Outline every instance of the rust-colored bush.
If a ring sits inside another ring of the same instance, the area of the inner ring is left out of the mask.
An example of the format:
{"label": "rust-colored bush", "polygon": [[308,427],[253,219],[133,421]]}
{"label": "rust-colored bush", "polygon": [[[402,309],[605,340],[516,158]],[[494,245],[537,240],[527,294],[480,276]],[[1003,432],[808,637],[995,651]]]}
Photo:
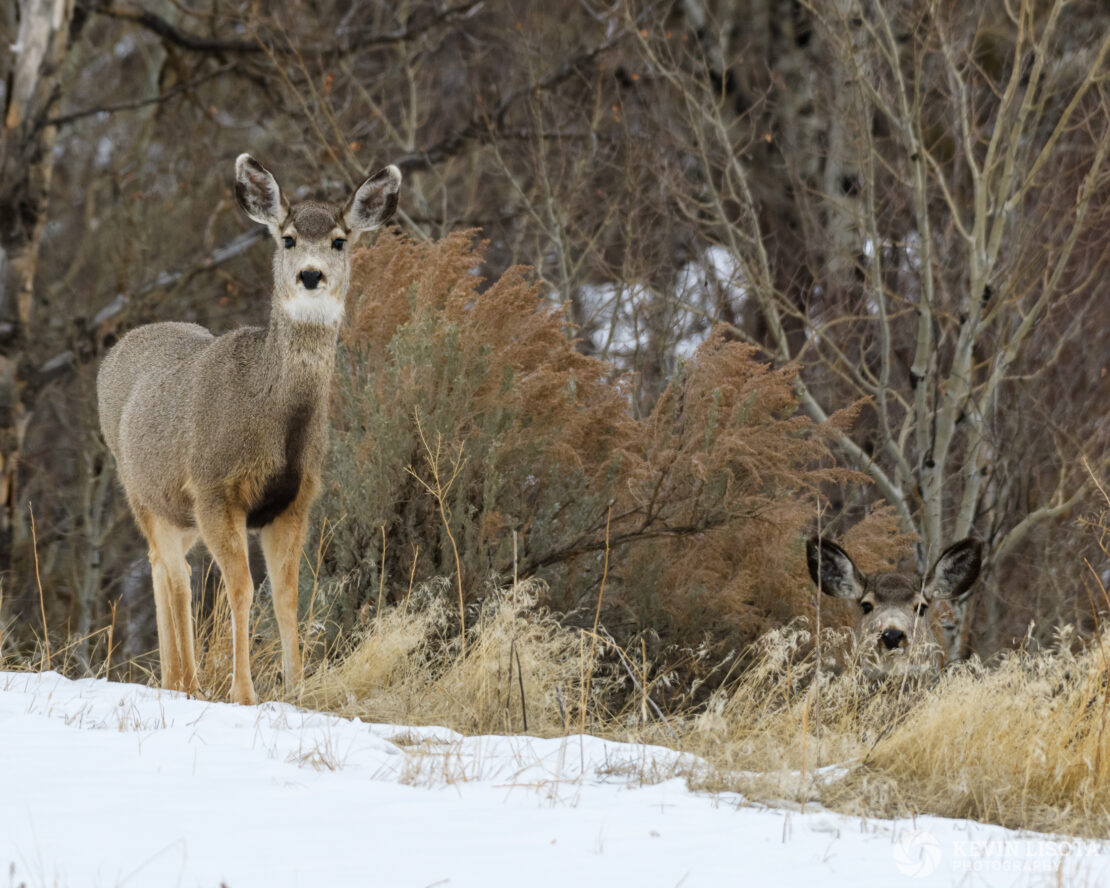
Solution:
{"label": "rust-colored bush", "polygon": [[346,580],[335,614],[348,625],[359,610],[406,595],[411,577],[452,576],[460,598],[470,602],[491,575],[540,576],[551,590],[548,603],[569,622],[592,626],[600,599],[604,621],[620,640],[650,630],[653,644],[701,647],[708,638],[734,645],[811,608],[813,593],[802,566],[803,529],[815,520],[820,484],[848,477],[832,466],[824,434],[796,410],[793,367],[773,368],[757,360],[754,349],[715,333],[684,365],[648,417],[635,419],[626,381],[609,364],[577,352],[564,310],[549,303],[524,269],[513,269],[489,284],[479,276],[485,246],[466,233],[424,244],[389,232],[357,256],[335,392],[333,463],[323,511],[336,526],[328,567]]}

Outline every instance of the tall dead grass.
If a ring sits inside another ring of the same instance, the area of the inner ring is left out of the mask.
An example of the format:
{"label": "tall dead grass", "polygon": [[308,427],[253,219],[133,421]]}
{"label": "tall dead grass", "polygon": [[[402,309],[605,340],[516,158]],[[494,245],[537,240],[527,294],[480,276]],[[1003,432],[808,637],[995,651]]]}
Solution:
{"label": "tall dead grass", "polygon": [[604,702],[615,688],[612,669],[590,663],[582,633],[564,626],[537,602],[545,593],[542,581],[532,579],[501,586],[490,585],[468,619],[465,643],[448,581],[425,583],[403,604],[388,609],[361,632],[350,649],[337,659],[325,661],[307,680],[303,700],[310,706],[372,721],[445,725],[466,733],[530,733],[550,736],[570,732],[587,723],[591,728],[608,721]]}
{"label": "tall dead grass", "polygon": [[[404,602],[384,609],[347,641],[324,650],[322,635],[308,633],[315,660],[296,703],[374,722],[446,726],[467,734],[518,733],[557,737],[584,731],[618,740],[670,745],[699,756],[687,775],[693,787],[709,791],[737,790],[753,801],[823,806],[868,817],[902,817],[927,813],[1071,835],[1106,835],[1110,821],[1110,629],[1081,645],[1066,629],[1051,650],[1010,652],[989,664],[972,661],[927,678],[895,677],[880,683],[854,658],[833,670],[826,652],[845,642],[843,630],[825,629],[818,645],[804,619],[766,634],[741,658],[745,664],[717,687],[706,704],[667,708],[678,696],[666,685],[674,676],[655,667],[644,646],[621,650],[603,631],[568,627],[544,608],[542,582],[488,583],[470,606],[464,647],[452,579],[418,583]],[[198,650],[202,684],[214,699],[225,699],[230,668],[230,622],[223,602],[200,621]],[[284,699],[277,632],[268,617],[269,601],[258,601],[251,663],[261,699]],[[7,659],[0,668],[39,668],[36,662]],[[103,664],[89,667],[87,674],[103,675]]]}
{"label": "tall dead grass", "polygon": [[710,766],[692,779],[701,789],[741,791],[751,799],[785,801],[802,806],[813,803],[869,817],[902,817],[925,813],[968,818],[1013,827],[1081,835],[1104,835],[1110,826],[1110,746],[1106,681],[1110,636],[1105,634],[1073,654],[1065,636],[1051,652],[1014,651],[987,667],[975,660],[927,680],[893,677],[879,684],[854,662],[843,672],[819,671],[806,628],[794,626],[765,635],[752,667],[730,687],[719,691],[704,712],[685,722],[684,743]]}

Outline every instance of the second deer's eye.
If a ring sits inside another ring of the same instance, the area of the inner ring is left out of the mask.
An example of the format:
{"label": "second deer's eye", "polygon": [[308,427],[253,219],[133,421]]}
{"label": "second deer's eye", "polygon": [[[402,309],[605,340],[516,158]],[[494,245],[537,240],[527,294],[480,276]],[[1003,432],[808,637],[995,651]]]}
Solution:
{"label": "second deer's eye", "polygon": [[862,602],[861,605],[862,610],[865,615],[871,613],[873,610],[873,604],[870,602]]}
{"label": "second deer's eye", "polygon": [[290,249],[294,247],[296,242],[292,236],[283,236],[283,244],[286,249]]}
{"label": "second deer's eye", "polygon": [[343,238],[337,238],[332,241],[332,248],[338,251],[342,251],[347,240]]}

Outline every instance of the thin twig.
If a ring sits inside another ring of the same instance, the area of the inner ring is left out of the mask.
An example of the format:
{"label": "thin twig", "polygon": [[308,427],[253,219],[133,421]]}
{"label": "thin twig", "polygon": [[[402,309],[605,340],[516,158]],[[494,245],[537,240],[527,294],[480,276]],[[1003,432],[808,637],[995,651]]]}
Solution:
{"label": "thin twig", "polygon": [[[221,54],[257,54],[268,49],[258,34],[251,39],[206,38],[180,29],[164,18],[146,9],[131,10],[112,6],[94,6],[93,11],[109,17],[128,20],[156,34],[165,41],[188,51]],[[482,0],[468,0],[443,9],[417,25],[379,33],[351,35],[330,44],[291,45],[288,50],[296,55],[328,57],[350,54],[360,49],[402,43],[415,38],[441,23],[462,17],[479,4]]]}
{"label": "thin twig", "polygon": [[149,98],[107,106],[88,108],[46,119],[42,124],[46,126],[59,126],[77,121],[91,116],[136,110],[152,105],[163,103],[232,70],[234,65],[226,64],[202,76],[186,82],[176,84],[165,92]]}
{"label": "thin twig", "polygon": [[521,703],[523,730],[526,733],[528,729],[527,720],[525,694],[523,682],[523,677],[518,647],[515,652],[515,656],[517,668],[517,674],[521,698]]}
{"label": "thin twig", "polygon": [[377,600],[375,619],[375,627],[374,631],[376,635],[380,628],[384,587],[386,549],[387,543],[385,526],[384,522],[381,526],[382,542],[381,555],[379,567],[379,590]]}
{"label": "thin twig", "polygon": [[37,540],[36,529],[32,506],[29,501],[28,505],[30,516],[35,572],[39,598],[40,608],[44,637],[44,662],[42,671],[49,671],[51,663],[51,656],[48,630],[44,602],[44,598],[39,566],[39,560],[37,550]]}
{"label": "thin twig", "polygon": [[585,728],[584,724],[592,676],[595,666],[595,659],[596,643],[604,590],[607,578],[610,554],[610,526],[612,511],[611,504],[608,510],[605,532],[605,550],[603,566],[603,573],[599,589],[591,638],[590,650],[586,668],[588,670],[584,676],[582,705],[580,715],[580,720],[583,732]]}
{"label": "thin twig", "polygon": [[111,610],[111,618],[108,630],[107,647],[105,664],[104,669],[104,679],[110,679],[110,670],[114,639],[114,628],[116,624],[117,612],[117,606],[121,598],[117,597],[112,602],[110,606]]}
{"label": "thin twig", "polygon": [[622,649],[611,638],[606,641],[612,644],[634,685],[643,695],[643,699],[665,726],[676,743],[680,744],[679,736],[657,704],[651,699],[641,681],[637,678],[634,670]]}
{"label": "thin twig", "polygon": [[446,498],[464,463],[461,446],[452,465],[451,475],[445,484],[441,481],[440,468],[440,457],[442,450],[442,436],[437,432],[436,445],[433,451],[425,435],[419,415],[419,409],[415,409],[414,416],[416,426],[431,472],[432,484],[423,479],[410,464],[406,469],[436,500],[445,531],[451,546],[455,562],[458,593],[461,633],[462,655],[466,655],[466,625],[464,596],[462,579],[461,562],[455,538],[450,525]]}

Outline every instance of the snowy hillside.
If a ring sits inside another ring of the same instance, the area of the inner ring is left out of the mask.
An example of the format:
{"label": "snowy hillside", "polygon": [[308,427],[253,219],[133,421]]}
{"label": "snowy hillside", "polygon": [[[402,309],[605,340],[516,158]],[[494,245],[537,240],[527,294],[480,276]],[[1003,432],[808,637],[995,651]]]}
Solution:
{"label": "snowy hillside", "polygon": [[676,772],[692,763],[673,752],[575,736],[552,740],[500,736],[465,738],[447,730],[362,724],[272,703],[254,709],[199,701],[139,686],[29,674],[0,673],[0,870],[13,886],[227,886],[233,888],[295,886],[530,886],[588,886],[895,885],[1103,885],[1110,881],[1110,845],[1017,834],[993,826],[923,817],[913,822],[865,821],[816,809],[805,813],[745,805],[741,798],[692,794]]}

